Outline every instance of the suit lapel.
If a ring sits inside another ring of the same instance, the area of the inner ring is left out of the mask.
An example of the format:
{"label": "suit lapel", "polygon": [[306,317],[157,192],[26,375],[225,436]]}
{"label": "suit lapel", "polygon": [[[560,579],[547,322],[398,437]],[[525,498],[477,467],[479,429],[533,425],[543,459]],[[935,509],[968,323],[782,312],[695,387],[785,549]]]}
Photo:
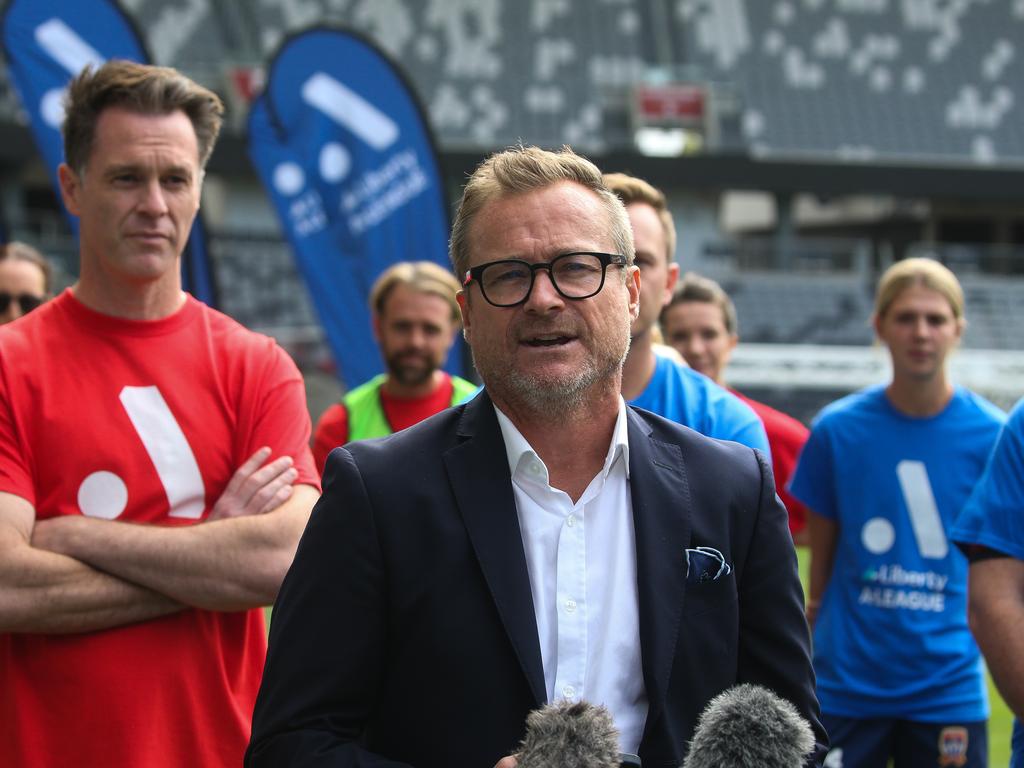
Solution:
{"label": "suit lapel", "polygon": [[640,634],[643,674],[649,701],[648,726],[655,722],[664,707],[667,687],[679,634],[686,575],[685,550],[690,539],[691,509],[688,483],[680,447],[675,444],[663,443],[652,438],[650,428],[632,409],[628,409],[628,429],[630,452],[630,487],[636,539]]}
{"label": "suit lapel", "polygon": [[484,391],[466,406],[458,427],[460,442],[443,456],[459,510],[502,621],[538,706],[546,702],[546,691],[532,595],[503,439],[489,398]]}

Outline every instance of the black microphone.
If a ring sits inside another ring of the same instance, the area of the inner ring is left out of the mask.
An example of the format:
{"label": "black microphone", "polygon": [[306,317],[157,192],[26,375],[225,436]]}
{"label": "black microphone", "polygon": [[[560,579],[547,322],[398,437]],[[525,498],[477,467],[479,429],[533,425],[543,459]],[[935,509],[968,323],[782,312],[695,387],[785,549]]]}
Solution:
{"label": "black microphone", "polygon": [[811,727],[792,704],[763,687],[751,684],[742,684],[729,689],[712,699],[700,716],[683,768],[801,768],[816,745]]}
{"label": "black microphone", "polygon": [[526,732],[517,755],[517,768],[619,768],[621,756],[619,752],[618,733],[610,713],[604,706],[596,706],[585,701],[575,702],[560,701],[531,712],[526,720]]}

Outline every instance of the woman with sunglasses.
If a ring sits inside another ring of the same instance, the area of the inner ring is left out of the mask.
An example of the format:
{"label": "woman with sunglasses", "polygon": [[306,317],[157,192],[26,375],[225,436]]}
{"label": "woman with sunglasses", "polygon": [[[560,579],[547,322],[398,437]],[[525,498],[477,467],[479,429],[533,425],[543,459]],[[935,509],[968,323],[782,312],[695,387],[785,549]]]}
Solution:
{"label": "woman with sunglasses", "polygon": [[43,255],[33,247],[20,242],[12,242],[0,246],[0,325],[9,323],[36,308],[50,296],[52,268]]}

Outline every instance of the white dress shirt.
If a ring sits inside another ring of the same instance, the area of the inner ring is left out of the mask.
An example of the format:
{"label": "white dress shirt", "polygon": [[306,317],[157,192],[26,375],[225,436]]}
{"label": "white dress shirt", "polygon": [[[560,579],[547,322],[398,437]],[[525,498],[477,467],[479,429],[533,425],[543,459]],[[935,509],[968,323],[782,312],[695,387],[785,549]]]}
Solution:
{"label": "white dress shirt", "polygon": [[495,407],[508,458],[534,604],[548,702],[558,699],[582,700],[607,706],[619,731],[621,752],[637,753],[649,707],[641,667],[635,538],[629,483],[629,454],[625,404],[620,396],[618,416],[604,464],[575,504],[564,491],[551,487],[547,467],[510,420]]}

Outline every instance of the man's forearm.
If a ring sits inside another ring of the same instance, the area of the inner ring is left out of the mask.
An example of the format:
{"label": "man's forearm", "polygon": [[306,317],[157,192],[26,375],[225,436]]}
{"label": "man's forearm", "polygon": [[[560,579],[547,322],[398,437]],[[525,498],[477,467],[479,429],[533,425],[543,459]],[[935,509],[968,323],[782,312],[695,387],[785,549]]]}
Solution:
{"label": "man's forearm", "polygon": [[0,632],[74,633],[99,630],[146,620],[181,610],[182,606],[164,595],[96,570],[72,558],[33,547],[30,543],[35,519],[35,511],[31,503],[24,498],[7,493],[0,493]]}
{"label": "man's forearm", "polygon": [[292,497],[276,511],[261,515],[251,515],[190,526],[172,528],[105,521],[75,516],[48,521],[37,526],[32,542],[38,546],[76,558],[98,569],[144,586],[185,604],[212,610],[241,610],[273,602],[317,496],[313,488],[303,485],[295,487]]}
{"label": "man's forearm", "polygon": [[820,602],[832,575],[835,552],[839,530],[838,524],[833,520],[819,515],[808,508],[808,533],[811,556],[810,561],[809,593],[806,608],[807,619],[812,628],[816,622]]}
{"label": "man's forearm", "polygon": [[71,558],[21,545],[4,549],[0,573],[0,632],[76,633],[100,630],[155,618],[181,610],[182,605],[161,594],[96,570]]}
{"label": "man's forearm", "polygon": [[1005,701],[1017,717],[1024,717],[1024,619],[1024,562],[1008,557],[982,560],[971,564],[969,574],[969,618],[972,631],[985,657],[987,665],[997,686]]}

